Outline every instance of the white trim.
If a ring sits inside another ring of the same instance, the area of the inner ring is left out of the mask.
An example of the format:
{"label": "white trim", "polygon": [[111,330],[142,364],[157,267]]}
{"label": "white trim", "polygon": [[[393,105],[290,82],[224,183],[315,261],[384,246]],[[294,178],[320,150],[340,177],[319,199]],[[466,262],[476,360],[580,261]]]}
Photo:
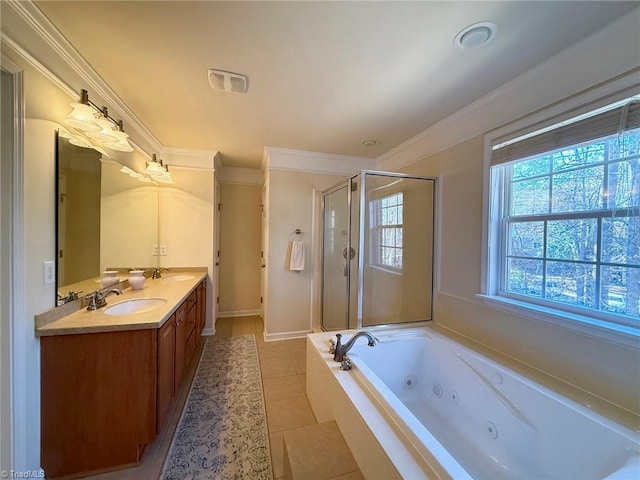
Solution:
{"label": "white trim", "polygon": [[[470,139],[474,138],[530,112],[546,107],[615,77],[633,74],[638,78],[637,38],[639,8],[634,10],[537,65],[491,92],[378,157],[378,170],[397,170]],[[572,71],[571,75],[561,75],[568,70]],[[590,63],[589,57],[599,59]],[[623,44],[627,46],[626,50],[622,49]]]}
{"label": "white trim", "polygon": [[253,316],[260,316],[260,308],[255,310],[241,310],[221,312],[218,313],[218,318],[240,317]]}
{"label": "white trim", "polygon": [[311,330],[300,330],[302,331],[297,331],[277,333],[263,333],[264,341],[266,342],[284,340],[294,339],[301,338],[306,338],[307,334],[311,333]]}
{"label": "white trim", "polygon": [[11,378],[10,382],[11,400],[12,432],[11,437],[12,451],[11,466],[26,465],[30,447],[26,439],[29,434],[26,427],[26,420],[31,414],[26,408],[27,384],[22,380],[28,370],[26,365],[28,358],[25,348],[25,335],[34,335],[30,322],[25,323],[26,291],[26,283],[24,237],[24,116],[25,112],[24,83],[22,70],[3,55],[2,66],[14,75],[14,150],[13,176],[11,252],[12,261],[11,270],[10,334],[11,352]]}
{"label": "white trim", "polygon": [[229,184],[252,185],[263,185],[264,181],[264,173],[260,170],[256,169],[233,167],[222,167],[219,171],[219,182]]}
{"label": "white trim", "polygon": [[214,170],[216,159],[219,155],[218,150],[201,150],[170,147],[164,147],[160,150],[159,155],[170,168],[178,166],[196,168],[206,170]]}
{"label": "white trim", "polygon": [[215,328],[204,328],[202,331],[201,335],[204,336],[211,336],[215,335],[216,331]]}
{"label": "white trim", "polygon": [[501,296],[477,294],[477,298],[490,308],[519,316],[526,319],[553,325],[599,339],[604,339],[610,342],[638,349],[640,345],[640,336],[637,329],[595,319],[529,303]]}
{"label": "white trim", "polygon": [[351,176],[362,170],[375,169],[377,162],[375,158],[353,156],[296,150],[272,147],[265,147],[263,154],[262,171],[273,170],[294,171],[298,172],[345,176]]}
{"label": "white trim", "polygon": [[22,305],[20,298],[22,294],[16,287],[17,271],[24,257],[19,257],[19,251],[23,248],[21,242],[17,242],[18,238],[16,230],[19,222],[22,218],[22,209],[16,210],[15,203],[21,204],[21,195],[22,189],[18,188],[22,167],[22,128],[24,107],[23,98],[23,82],[21,69],[2,53],[1,56],[2,69],[12,76],[13,104],[13,136],[12,143],[14,160],[8,171],[3,172],[10,175],[11,190],[9,196],[2,197],[11,206],[8,220],[10,233],[7,243],[3,246],[9,251],[7,291],[7,318],[2,320],[3,339],[1,343],[7,342],[8,351],[4,353],[8,359],[7,363],[2,365],[3,375],[7,374],[7,384],[3,384],[3,388],[7,388],[7,404],[2,405],[1,422],[7,422],[0,431],[2,437],[0,444],[3,452],[7,454],[8,458],[2,457],[2,467],[15,464],[16,454],[15,443],[16,405],[15,400],[16,390],[15,386],[16,370],[14,355],[16,344],[15,326],[18,322],[17,313]]}

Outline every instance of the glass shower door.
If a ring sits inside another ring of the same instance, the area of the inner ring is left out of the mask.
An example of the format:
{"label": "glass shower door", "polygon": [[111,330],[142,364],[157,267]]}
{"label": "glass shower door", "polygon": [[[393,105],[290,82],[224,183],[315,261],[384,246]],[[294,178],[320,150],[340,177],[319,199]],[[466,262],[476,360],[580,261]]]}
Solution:
{"label": "glass shower door", "polygon": [[322,326],[326,331],[347,329],[347,310],[348,270],[347,261],[344,255],[348,248],[348,229],[349,213],[348,186],[346,185],[324,194],[323,233],[323,275],[322,284],[323,288],[322,301]]}

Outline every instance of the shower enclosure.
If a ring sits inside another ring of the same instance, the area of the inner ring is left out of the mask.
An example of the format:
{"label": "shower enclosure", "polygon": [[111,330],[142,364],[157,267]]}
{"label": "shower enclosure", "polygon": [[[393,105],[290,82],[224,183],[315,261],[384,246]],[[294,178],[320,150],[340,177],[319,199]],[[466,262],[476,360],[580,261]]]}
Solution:
{"label": "shower enclosure", "polygon": [[388,172],[363,171],[348,180],[323,192],[322,298],[321,322],[323,330],[334,330],[391,325],[428,321],[432,319],[433,260],[435,196],[435,179]]}

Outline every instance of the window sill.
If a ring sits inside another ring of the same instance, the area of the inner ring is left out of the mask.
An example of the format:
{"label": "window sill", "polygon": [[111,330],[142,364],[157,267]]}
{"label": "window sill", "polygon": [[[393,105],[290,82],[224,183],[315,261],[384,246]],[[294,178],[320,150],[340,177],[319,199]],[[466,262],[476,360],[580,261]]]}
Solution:
{"label": "window sill", "polygon": [[368,266],[373,269],[387,273],[398,276],[402,276],[402,270],[400,269],[393,269],[393,267],[377,265],[373,264],[369,264]]}
{"label": "window sill", "polygon": [[475,296],[491,308],[566,329],[618,344],[638,349],[640,348],[640,330],[626,326],[614,324],[585,316],[561,311],[552,308],[536,305],[502,296],[478,294]]}

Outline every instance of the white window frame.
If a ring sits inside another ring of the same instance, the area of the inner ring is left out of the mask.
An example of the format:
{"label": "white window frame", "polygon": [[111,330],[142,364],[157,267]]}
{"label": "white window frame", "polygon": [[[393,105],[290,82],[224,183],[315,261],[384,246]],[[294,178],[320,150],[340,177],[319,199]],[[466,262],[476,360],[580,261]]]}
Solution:
{"label": "white window frame", "polygon": [[497,178],[492,178],[490,161],[492,153],[492,145],[495,140],[522,131],[534,131],[578,116],[593,110],[625,99],[640,93],[637,76],[627,75],[570,98],[551,107],[539,111],[522,119],[490,132],[484,136],[483,193],[483,227],[481,292],[477,296],[489,307],[535,321],[549,324],[576,331],[617,343],[638,348],[640,344],[640,329],[610,322],[597,317],[575,312],[568,308],[559,309],[516,298],[501,294],[500,290],[502,246],[500,241],[501,235],[499,215],[503,207],[501,194]]}
{"label": "white window frame", "polygon": [[[383,246],[379,244],[378,240],[380,232],[386,229],[401,229],[404,236],[404,197],[403,192],[396,192],[376,199],[371,202],[370,223],[372,231],[370,237],[371,241],[370,250],[370,265],[375,268],[397,274],[402,272],[404,263],[404,246]],[[398,204],[403,206],[403,213],[400,223],[392,224],[381,224],[378,220],[378,213],[383,209],[397,208]],[[384,263],[379,251],[380,247],[392,248],[401,251],[401,257],[400,266]],[[400,196],[400,203],[393,206],[383,207],[381,202],[386,199]]]}

